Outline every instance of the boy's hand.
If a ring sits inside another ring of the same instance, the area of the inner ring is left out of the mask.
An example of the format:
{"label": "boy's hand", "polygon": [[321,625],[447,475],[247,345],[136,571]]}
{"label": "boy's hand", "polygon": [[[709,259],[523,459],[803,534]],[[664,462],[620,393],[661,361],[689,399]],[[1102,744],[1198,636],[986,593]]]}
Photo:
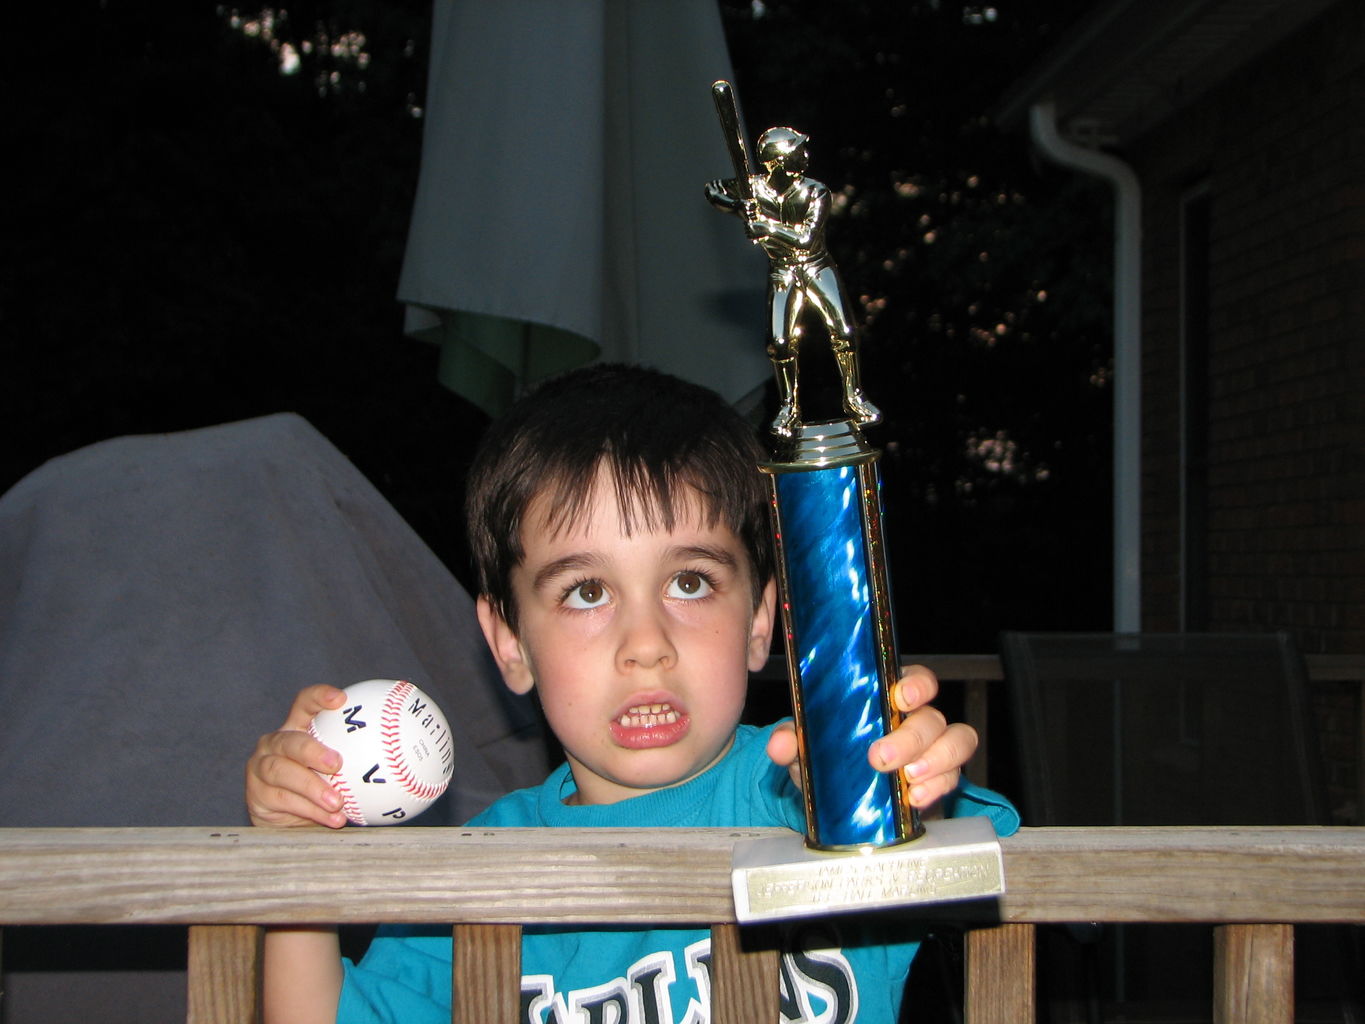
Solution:
{"label": "boy's hand", "polygon": [[262,736],[247,763],[245,789],[247,806],[253,825],[269,827],[293,827],[316,824],[338,829],[346,824],[341,795],[316,773],[333,774],[341,767],[341,755],[314,739],[306,730],[317,711],[339,708],[346,700],[343,691],[326,684],[304,688],[297,696],[281,729]]}
{"label": "boy's hand", "polygon": [[[904,669],[892,692],[894,703],[905,715],[899,727],[870,746],[869,763],[879,771],[903,770],[911,783],[910,796],[915,807],[926,808],[958,786],[962,767],[976,750],[978,739],[974,729],[963,723],[948,723],[942,714],[928,703],[938,694],[938,679],[926,667],[914,665]],[[777,764],[788,766],[796,785],[801,784],[794,724],[787,722],[774,731],[767,748],[769,755]]]}

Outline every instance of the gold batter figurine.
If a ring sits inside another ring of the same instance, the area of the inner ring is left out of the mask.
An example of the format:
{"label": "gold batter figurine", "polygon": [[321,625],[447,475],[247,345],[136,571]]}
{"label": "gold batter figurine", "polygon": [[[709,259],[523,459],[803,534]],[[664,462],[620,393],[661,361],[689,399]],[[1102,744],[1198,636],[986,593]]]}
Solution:
{"label": "gold batter figurine", "polygon": [[857,426],[877,424],[882,414],[860,391],[855,329],[848,298],[836,266],[825,245],[824,234],[831,198],[827,186],[803,175],[808,163],[807,136],[789,127],[771,127],[757,139],[758,160],[766,173],[751,174],[747,145],[739,129],[738,114],[729,82],[713,84],[713,94],[735,168],[736,178],[709,182],[705,187],[706,197],[715,207],[743,218],[748,237],[763,248],[770,260],[768,354],[774,368],[781,405],[770,430],[782,438],[793,438],[801,428],[797,364],[801,315],[808,302],[819,313],[829,333],[830,345],[841,377],[844,409]]}

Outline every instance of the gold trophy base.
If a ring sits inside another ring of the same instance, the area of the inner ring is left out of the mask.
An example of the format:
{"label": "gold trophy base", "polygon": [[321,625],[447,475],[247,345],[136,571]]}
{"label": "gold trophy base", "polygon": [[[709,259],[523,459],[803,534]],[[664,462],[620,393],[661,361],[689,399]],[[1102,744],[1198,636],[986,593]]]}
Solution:
{"label": "gold trophy base", "polygon": [[914,841],[889,847],[839,852],[812,850],[799,833],[737,843],[732,856],[732,881],[737,921],[749,923],[861,910],[986,898],[1005,893],[1003,859],[995,830],[986,816],[975,816],[926,822],[926,834]]}

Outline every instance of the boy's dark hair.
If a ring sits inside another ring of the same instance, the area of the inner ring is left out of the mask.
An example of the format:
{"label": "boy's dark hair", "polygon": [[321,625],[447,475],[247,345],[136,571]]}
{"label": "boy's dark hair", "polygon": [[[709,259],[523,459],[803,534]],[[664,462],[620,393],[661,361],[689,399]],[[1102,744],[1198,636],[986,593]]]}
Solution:
{"label": "boy's dark hair", "polygon": [[511,571],[525,559],[520,535],[531,500],[545,494],[552,531],[584,514],[601,464],[612,472],[625,531],[658,526],[671,530],[689,487],[702,495],[709,525],[724,523],[739,537],[751,561],[756,603],[775,566],[767,508],[768,490],[756,465],[766,457],[751,426],[715,392],[654,370],[619,364],[598,364],[553,378],[519,401],[488,428],[470,469],[466,502],[467,524],[478,589],[514,629],[517,616],[510,585]]}

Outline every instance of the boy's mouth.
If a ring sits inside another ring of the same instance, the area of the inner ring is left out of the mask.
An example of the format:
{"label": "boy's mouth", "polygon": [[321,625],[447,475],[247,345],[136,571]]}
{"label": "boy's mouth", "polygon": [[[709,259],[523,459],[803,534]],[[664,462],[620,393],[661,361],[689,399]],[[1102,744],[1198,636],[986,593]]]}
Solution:
{"label": "boy's mouth", "polygon": [[667,702],[652,702],[632,705],[625,709],[611,724],[612,735],[619,745],[631,749],[643,749],[670,745],[678,741],[688,730],[690,723],[689,715]]}
{"label": "boy's mouth", "polygon": [[625,728],[638,728],[675,723],[681,716],[677,710],[667,703],[653,703],[633,706],[620,716],[618,723]]}

